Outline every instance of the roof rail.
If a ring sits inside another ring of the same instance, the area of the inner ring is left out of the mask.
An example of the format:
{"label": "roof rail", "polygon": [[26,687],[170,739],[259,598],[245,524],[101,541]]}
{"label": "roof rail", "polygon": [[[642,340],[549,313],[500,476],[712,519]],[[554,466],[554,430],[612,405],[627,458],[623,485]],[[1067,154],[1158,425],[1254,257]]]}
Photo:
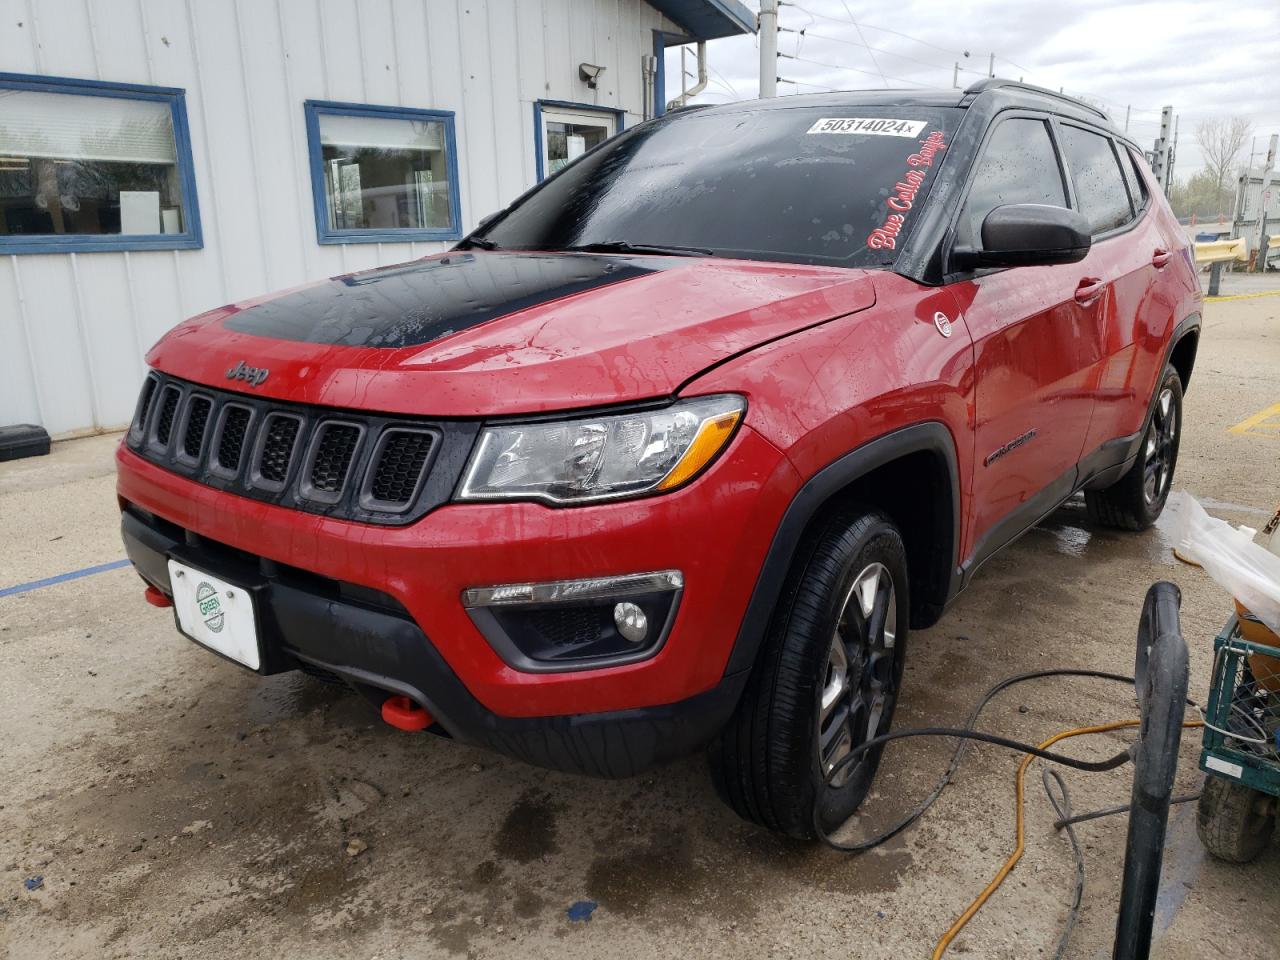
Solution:
{"label": "roof rail", "polygon": [[1093,113],[1105,120],[1110,121],[1108,114],[1103,110],[1075,97],[1035,85],[1001,78],[984,78],[967,87],[964,92],[967,95],[976,95],[989,90],[1004,88],[1010,88],[1023,90],[1067,102]]}

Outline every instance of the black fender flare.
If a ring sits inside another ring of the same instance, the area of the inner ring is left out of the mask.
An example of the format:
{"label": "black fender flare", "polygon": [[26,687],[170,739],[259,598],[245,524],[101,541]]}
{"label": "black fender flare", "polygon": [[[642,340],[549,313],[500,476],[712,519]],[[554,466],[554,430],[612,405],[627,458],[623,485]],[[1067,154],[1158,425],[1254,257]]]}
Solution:
{"label": "black fender flare", "polygon": [[960,484],[955,445],[951,432],[941,421],[928,421],[904,427],[866,442],[823,468],[806,481],[796,493],[780,521],[759,573],[724,672],[728,676],[751,669],[762,644],[800,541],[813,518],[841,490],[880,467],[908,455],[923,452],[937,456],[948,473],[952,523],[947,547],[949,564],[945,595],[937,604],[938,611],[959,592],[961,582],[958,561],[961,515]]}

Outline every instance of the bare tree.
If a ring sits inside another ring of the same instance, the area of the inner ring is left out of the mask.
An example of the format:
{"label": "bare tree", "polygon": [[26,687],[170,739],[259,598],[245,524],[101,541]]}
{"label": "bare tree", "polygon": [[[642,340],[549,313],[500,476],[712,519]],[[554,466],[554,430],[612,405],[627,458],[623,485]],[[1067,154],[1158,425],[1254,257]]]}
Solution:
{"label": "bare tree", "polygon": [[1205,167],[1216,186],[1217,200],[1219,213],[1223,212],[1223,205],[1227,192],[1227,180],[1234,170],[1238,158],[1252,131],[1251,124],[1243,117],[1224,117],[1202,121],[1196,126],[1195,139],[1201,151]]}

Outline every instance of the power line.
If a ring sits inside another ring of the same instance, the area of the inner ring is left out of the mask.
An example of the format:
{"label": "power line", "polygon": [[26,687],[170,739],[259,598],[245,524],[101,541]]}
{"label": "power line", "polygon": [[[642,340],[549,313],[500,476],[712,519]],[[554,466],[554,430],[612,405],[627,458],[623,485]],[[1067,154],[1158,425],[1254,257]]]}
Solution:
{"label": "power line", "polygon": [[899,82],[927,88],[929,85],[916,81],[898,77],[875,73],[846,65],[829,63],[795,55],[791,55],[780,52],[778,56],[839,71],[852,71],[871,76],[878,76],[884,79],[889,79]]}
{"label": "power line", "polygon": [[866,40],[851,11],[846,0],[841,0],[842,4],[855,28],[861,41],[866,48],[870,58],[877,71],[880,75],[885,87],[889,86],[888,80],[881,69],[870,46],[866,44]]}
{"label": "power line", "polygon": [[[968,56],[968,52],[950,49],[896,30],[880,27],[870,24],[862,24],[868,29],[899,36],[917,43],[928,46],[953,56]],[[851,23],[851,19],[831,16],[813,11],[789,0],[781,0],[779,6],[791,7],[812,17],[842,24]]]}
{"label": "power line", "polygon": [[[885,55],[903,60],[932,69],[945,70],[953,69],[945,65],[930,62],[892,51],[882,47],[874,47],[867,44],[822,34],[815,34],[806,30],[801,32],[805,38],[832,42],[854,47],[863,48]],[[985,76],[983,72],[961,67],[961,72]]]}

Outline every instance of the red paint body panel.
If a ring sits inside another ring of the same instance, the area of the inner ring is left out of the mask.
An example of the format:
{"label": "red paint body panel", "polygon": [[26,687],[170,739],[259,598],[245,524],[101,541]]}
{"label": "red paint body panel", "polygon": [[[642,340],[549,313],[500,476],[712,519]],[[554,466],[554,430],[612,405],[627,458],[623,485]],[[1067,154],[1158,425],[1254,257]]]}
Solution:
{"label": "red paint body panel", "polygon": [[[531,503],[455,504],[434,511],[416,524],[399,528],[364,525],[323,518],[217,491],[157,467],[121,446],[117,454],[119,496],[204,537],[299,568],[389,593],[405,606],[473,696],[493,713],[513,717],[606,711],[674,702],[711,688],[720,680],[755,577],[774,531],[800,480],[784,456],[750,428],[743,428],[725,453],[698,482],[667,496],[559,510]],[[675,568],[684,571],[685,589],[677,622],[663,648],[651,660],[608,669],[548,674],[523,673],[506,666],[478,631],[460,603],[462,590],[475,586],[575,578]]]}
{"label": "red paint body panel", "polygon": [[664,270],[523,310],[424,345],[400,349],[336,346],[265,338],[226,329],[221,320],[262,300],[219,308],[179,325],[148,353],[147,362],[156,369],[213,387],[249,390],[242,382],[226,380],[226,371],[247,356],[271,374],[253,395],[333,407],[436,417],[499,416],[597,406],[672,395],[683,382],[720,360],[813,323],[867,308],[874,302],[874,290],[862,271],[751,262],[690,259]]}

